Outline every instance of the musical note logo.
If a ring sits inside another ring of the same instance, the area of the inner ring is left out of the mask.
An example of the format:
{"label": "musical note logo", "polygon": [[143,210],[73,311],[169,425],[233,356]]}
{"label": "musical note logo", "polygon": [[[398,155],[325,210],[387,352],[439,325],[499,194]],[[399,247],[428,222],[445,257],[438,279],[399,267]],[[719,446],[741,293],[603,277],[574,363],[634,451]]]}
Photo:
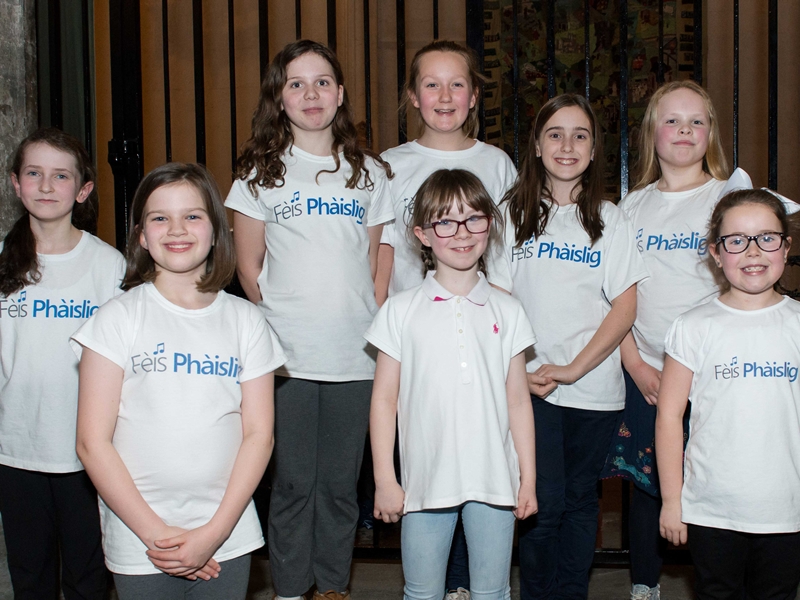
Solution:
{"label": "musical note logo", "polygon": [[165,344],[162,342],[157,345],[156,349],[153,354],[156,355],[162,353],[164,353],[165,349]]}
{"label": "musical note logo", "polygon": [[26,299],[26,290],[24,290],[20,292],[18,302],[24,302]]}

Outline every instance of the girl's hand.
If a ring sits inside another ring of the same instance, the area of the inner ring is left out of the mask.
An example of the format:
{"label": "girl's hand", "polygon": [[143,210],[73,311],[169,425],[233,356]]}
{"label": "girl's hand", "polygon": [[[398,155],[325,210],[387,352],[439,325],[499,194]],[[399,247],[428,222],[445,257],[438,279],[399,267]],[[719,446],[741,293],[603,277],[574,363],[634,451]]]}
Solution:
{"label": "girl's hand", "polygon": [[628,370],[629,373],[648,404],[655,406],[657,403],[661,380],[661,372],[642,360],[634,367]]}
{"label": "girl's hand", "polygon": [[520,487],[518,494],[518,503],[517,508],[513,511],[515,516],[520,520],[523,520],[538,512],[538,504],[535,491],[535,483],[527,484],[523,483]]}
{"label": "girl's hand", "polygon": [[669,502],[665,501],[662,506],[659,524],[660,524],[660,535],[676,546],[686,544],[688,537],[688,528],[686,524],[681,521],[681,506],[680,501],[674,502]]}
{"label": "girl's hand", "polygon": [[386,523],[395,523],[399,521],[402,515],[404,500],[404,489],[396,481],[376,486],[373,514],[375,518],[380,519]]}
{"label": "girl's hand", "polygon": [[558,385],[558,383],[550,378],[541,376],[536,373],[527,373],[528,386],[530,393],[542,399],[549,395]]}
{"label": "girl's hand", "polygon": [[184,531],[173,537],[155,540],[156,549],[147,550],[148,559],[159,569],[169,575],[194,579],[198,577],[207,580],[218,576],[220,568],[212,556],[224,540],[220,540],[218,536],[207,524],[189,531]]}
{"label": "girl's hand", "polygon": [[538,368],[535,374],[558,383],[571,384],[575,382],[581,375],[571,364],[564,366],[549,364],[544,364]]}

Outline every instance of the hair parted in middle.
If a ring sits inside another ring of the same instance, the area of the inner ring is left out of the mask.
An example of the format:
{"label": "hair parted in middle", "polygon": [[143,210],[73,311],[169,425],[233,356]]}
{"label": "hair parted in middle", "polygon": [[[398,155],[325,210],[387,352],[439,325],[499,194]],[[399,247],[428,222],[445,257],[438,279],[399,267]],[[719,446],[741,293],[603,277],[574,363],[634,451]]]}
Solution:
{"label": "hair parted in middle", "polygon": [[262,83],[258,103],[253,115],[251,137],[243,144],[241,154],[237,161],[235,176],[239,179],[248,180],[250,191],[255,196],[259,186],[266,188],[282,187],[286,168],[283,161],[283,154],[289,150],[294,141],[289,119],[282,107],[282,93],[287,81],[287,68],[291,62],[307,53],[317,54],[330,64],[337,84],[344,88],[342,104],[338,108],[332,123],[333,142],[330,151],[336,165],[335,170],[319,172],[337,172],[340,167],[339,151],[341,150],[353,171],[346,183],[346,188],[362,187],[371,190],[374,184],[367,167],[366,156],[372,158],[391,177],[391,170],[388,164],[372,151],[359,147],[357,130],[354,124],[354,115],[344,83],[344,75],[336,55],[324,45],[310,40],[298,40],[287,45],[276,55],[266,70]]}
{"label": "hair parted in middle", "polygon": [[464,61],[467,69],[469,81],[476,101],[468,113],[466,120],[462,126],[463,133],[471,138],[476,138],[479,131],[479,105],[481,92],[485,78],[480,71],[478,61],[473,51],[455,42],[444,40],[437,40],[428,44],[416,52],[410,66],[409,75],[400,98],[399,112],[401,116],[410,116],[417,131],[425,127],[419,109],[413,106],[411,94],[417,96],[420,73],[420,65],[423,55],[434,52],[448,52],[460,56]]}
{"label": "hair parted in middle", "polygon": [[707,91],[693,80],[680,80],[666,83],[656,90],[649,100],[641,125],[638,148],[639,155],[635,169],[636,177],[632,191],[639,190],[660,179],[662,174],[655,147],[655,137],[658,118],[658,104],[663,97],[672,92],[682,89],[687,89],[699,95],[703,101],[709,117],[709,137],[707,150],[703,162],[703,170],[714,178],[720,180],[726,180],[730,174],[728,164],[722,144],[718,123],[718,118],[710,96]]}
{"label": "hair parted in middle", "polygon": [[582,95],[567,93],[552,98],[543,105],[536,118],[529,140],[528,150],[523,160],[517,182],[511,187],[503,198],[503,202],[508,204],[509,220],[515,229],[515,246],[520,247],[533,236],[538,237],[544,233],[549,219],[551,207],[544,199],[551,199],[548,175],[541,157],[536,155],[536,145],[547,122],[561,109],[575,106],[582,110],[590,121],[594,156],[575,187],[581,187],[575,197],[580,223],[594,244],[602,236],[604,225],[601,215],[604,189],[604,156],[600,126],[590,103]]}
{"label": "hair parted in middle", "polygon": [[[420,186],[414,198],[412,217],[409,224],[407,234],[412,241],[419,246],[423,265],[423,273],[436,269],[432,249],[418,241],[413,233],[414,227],[420,227],[437,220],[449,211],[455,205],[461,211],[467,206],[490,217],[488,253],[495,244],[501,244],[503,221],[502,214],[479,178],[471,172],[461,169],[442,169],[434,172]],[[488,276],[485,258],[481,256],[478,263],[479,270]]]}
{"label": "hair parted in middle", "polygon": [[236,264],[235,252],[225,209],[216,183],[206,168],[199,164],[172,162],[158,167],[146,175],[138,186],[131,205],[131,220],[126,252],[127,269],[121,288],[127,290],[146,282],[154,282],[157,275],[154,261],[148,252],[140,243],[147,202],[151,195],[160,187],[179,185],[190,185],[202,199],[213,230],[213,243],[208,256],[206,266],[206,274],[201,277],[196,288],[201,292],[218,292],[228,285],[234,275]]}

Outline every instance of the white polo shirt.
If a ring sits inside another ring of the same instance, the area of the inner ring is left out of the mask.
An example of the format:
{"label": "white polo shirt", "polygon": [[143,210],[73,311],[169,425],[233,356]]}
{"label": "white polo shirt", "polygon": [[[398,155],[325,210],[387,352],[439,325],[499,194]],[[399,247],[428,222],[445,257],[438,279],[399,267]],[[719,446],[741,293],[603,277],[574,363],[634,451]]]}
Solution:
{"label": "white polo shirt", "polygon": [[[455,151],[445,151],[428,148],[415,141],[409,142],[383,152],[381,156],[391,165],[395,177],[388,182],[394,213],[394,221],[386,225],[381,242],[394,247],[394,260],[389,289],[389,296],[421,284],[424,277],[423,264],[419,254],[419,244],[409,229],[413,212],[414,197],[422,184],[434,171],[442,169],[461,169],[469,171],[478,177],[495,203],[499,204],[507,190],[514,184],[517,178],[517,171],[508,155],[496,147],[477,140],[470,149]],[[511,281],[501,252],[499,248],[486,256],[489,281],[505,289],[510,289]]]}
{"label": "white polo shirt", "polygon": [[[633,229],[629,220],[614,204],[604,201],[600,210],[604,226],[603,235],[594,245],[580,223],[577,205],[559,206],[553,204],[545,232],[538,239],[532,238],[516,249],[513,226],[506,227],[506,248],[513,280],[513,295],[520,299],[536,329],[539,340],[534,351],[528,351],[527,372],[534,372],[543,364],[567,365],[585,348],[611,309],[610,302],[634,284],[647,277],[647,271],[634,243]],[[624,408],[625,389],[618,347],[602,363],[573,384],[561,384],[545,399],[553,405],[605,412]]]}
{"label": "white polo shirt", "polygon": [[405,491],[405,512],[457,506],[470,500],[501,506],[516,506],[520,482],[518,459],[510,431],[506,389],[506,380],[511,359],[537,340],[520,302],[492,288],[483,276],[466,297],[452,295],[435,280],[429,271],[423,284],[392,297],[384,304],[364,338],[401,364],[398,416],[402,484]]}
{"label": "white polo shirt", "polygon": [[666,353],[693,372],[689,398],[691,402],[690,435],[685,454],[684,481],[681,500],[683,521],[697,525],[753,533],[800,532],[800,303],[787,297],[777,304],[760,310],[745,311],[732,308],[715,299],[683,314],[673,323],[666,340]]}

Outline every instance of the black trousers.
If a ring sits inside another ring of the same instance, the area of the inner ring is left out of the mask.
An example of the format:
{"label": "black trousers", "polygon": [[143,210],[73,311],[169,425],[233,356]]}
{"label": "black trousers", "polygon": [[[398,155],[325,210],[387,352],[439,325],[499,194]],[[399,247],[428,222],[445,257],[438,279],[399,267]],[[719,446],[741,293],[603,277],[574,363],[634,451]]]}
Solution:
{"label": "black trousers", "polygon": [[698,600],[794,600],[800,583],[800,533],[774,534],[753,534],[689,524],[688,529],[689,545],[696,572],[696,590]]}
{"label": "black trousers", "polygon": [[0,465],[0,507],[7,550],[8,563],[15,600],[56,600],[59,596],[59,561],[61,573],[61,586],[65,600],[106,598],[107,576],[102,549],[97,493],[85,471],[65,474],[54,474],[18,469]]}

